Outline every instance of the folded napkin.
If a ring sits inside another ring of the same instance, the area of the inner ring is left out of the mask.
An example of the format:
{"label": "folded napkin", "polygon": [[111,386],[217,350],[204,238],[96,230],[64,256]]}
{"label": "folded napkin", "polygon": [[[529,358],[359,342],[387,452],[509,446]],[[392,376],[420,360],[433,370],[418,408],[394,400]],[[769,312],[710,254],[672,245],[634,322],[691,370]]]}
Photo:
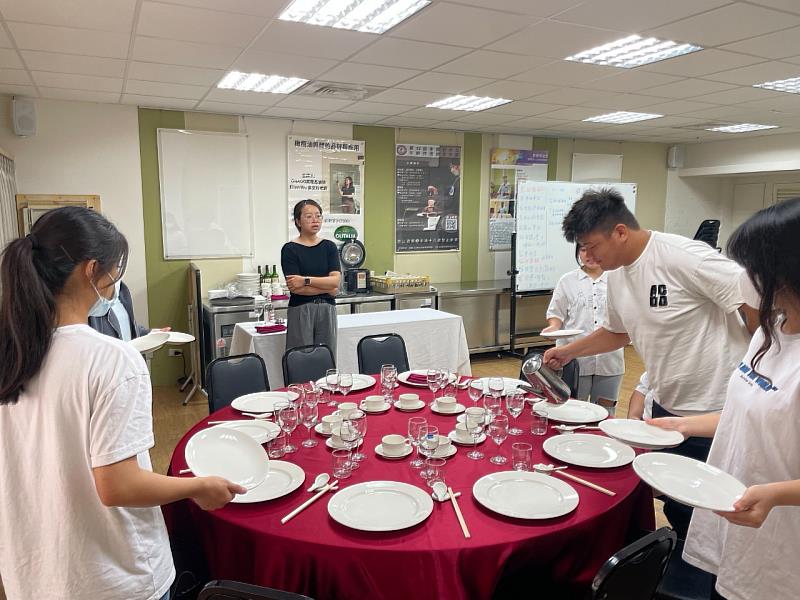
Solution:
{"label": "folded napkin", "polygon": [[282,332],[286,330],[286,326],[281,324],[273,324],[275,325],[256,326],[256,332],[260,334],[264,334]]}
{"label": "folded napkin", "polygon": [[415,373],[410,373],[408,377],[408,381],[412,383],[416,383],[420,384],[427,383],[427,375],[423,374]]}
{"label": "folded napkin", "polygon": [[286,300],[290,299],[288,295],[272,295],[271,298],[274,301],[279,301]]}

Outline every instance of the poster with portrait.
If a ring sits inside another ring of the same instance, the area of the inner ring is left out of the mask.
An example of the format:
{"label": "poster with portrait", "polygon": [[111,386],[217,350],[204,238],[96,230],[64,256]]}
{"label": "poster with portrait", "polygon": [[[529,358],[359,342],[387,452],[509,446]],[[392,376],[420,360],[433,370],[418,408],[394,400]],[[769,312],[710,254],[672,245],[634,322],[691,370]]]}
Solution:
{"label": "poster with portrait", "polygon": [[395,230],[396,252],[454,251],[460,249],[461,148],[456,146],[396,144],[396,165]]}
{"label": "poster with portrait", "polygon": [[304,199],[313,199],[321,205],[324,219],[320,233],[322,237],[339,242],[355,238],[364,241],[364,205],[363,190],[365,141],[343,140],[297,136],[288,136],[288,218],[287,231],[290,239],[297,235],[293,217],[293,209],[296,203]]}
{"label": "poster with portrait", "polygon": [[548,151],[523,150],[503,148],[496,148],[491,151],[490,161],[489,202],[489,250],[511,250],[511,237],[514,227],[515,204],[518,185],[523,181],[547,181]]}

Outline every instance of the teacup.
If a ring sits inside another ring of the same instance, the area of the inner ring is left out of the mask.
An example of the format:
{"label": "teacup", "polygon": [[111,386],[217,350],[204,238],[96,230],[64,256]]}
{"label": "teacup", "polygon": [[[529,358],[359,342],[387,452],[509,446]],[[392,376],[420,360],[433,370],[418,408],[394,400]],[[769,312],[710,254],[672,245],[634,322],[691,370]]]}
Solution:
{"label": "teacup", "polygon": [[341,402],[338,407],[339,414],[342,418],[346,418],[352,413],[358,410],[358,405],[354,402]]}
{"label": "teacup", "polygon": [[400,407],[405,408],[413,408],[418,404],[419,400],[419,395],[414,393],[404,393],[399,395],[399,403]]}
{"label": "teacup", "polygon": [[363,407],[369,410],[380,410],[384,408],[385,402],[385,398],[380,395],[368,395],[362,402]]}
{"label": "teacup", "polygon": [[472,436],[467,427],[465,423],[457,423],[455,429],[455,437],[461,442],[472,442],[473,440]]}
{"label": "teacup", "polygon": [[434,454],[435,457],[442,457],[449,454],[451,446],[451,441],[449,437],[441,435],[439,435],[439,444],[437,449]]}
{"label": "teacup", "polygon": [[327,433],[331,433],[334,427],[341,423],[343,417],[336,415],[326,415],[321,418],[321,430]]}
{"label": "teacup", "polygon": [[388,434],[390,435],[383,436],[381,445],[383,453],[389,456],[398,456],[405,453],[410,444],[409,440],[405,437],[398,434]]}
{"label": "teacup", "polygon": [[441,412],[453,412],[456,410],[457,402],[456,398],[453,396],[443,396],[436,399],[437,409]]}
{"label": "teacup", "polygon": [[344,441],[340,436],[341,430],[337,427],[333,432],[330,438],[331,444],[334,448],[348,448],[349,443]]}

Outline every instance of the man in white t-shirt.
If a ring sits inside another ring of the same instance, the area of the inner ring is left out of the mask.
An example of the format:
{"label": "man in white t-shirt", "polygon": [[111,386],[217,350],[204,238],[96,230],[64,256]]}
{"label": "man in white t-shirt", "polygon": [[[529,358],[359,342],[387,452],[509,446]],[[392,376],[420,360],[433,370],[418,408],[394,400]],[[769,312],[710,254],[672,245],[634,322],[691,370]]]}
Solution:
{"label": "man in white t-shirt", "polygon": [[[613,189],[589,190],[573,206],[562,224],[567,241],[576,242],[608,273],[608,321],[589,336],[547,351],[543,357],[552,368],[559,368],[574,358],[617,350],[632,341],[642,358],[649,376],[653,398],[653,416],[686,416],[720,411],[724,403],[728,379],[748,347],[749,333],[738,312],[741,306],[756,323],[756,312],[744,307],[745,301],[740,290],[742,268],[704,243],[675,235],[641,229],[619,193]],[[691,438],[672,451],[704,461],[710,448],[708,439]]]}

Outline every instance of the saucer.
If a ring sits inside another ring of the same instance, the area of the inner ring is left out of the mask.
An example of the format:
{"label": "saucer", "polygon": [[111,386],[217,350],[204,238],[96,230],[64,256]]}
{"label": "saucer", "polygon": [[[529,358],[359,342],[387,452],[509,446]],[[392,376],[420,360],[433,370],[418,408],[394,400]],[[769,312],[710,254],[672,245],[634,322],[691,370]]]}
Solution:
{"label": "saucer", "polygon": [[441,447],[436,450],[433,455],[434,458],[449,458],[456,454],[457,448],[451,443],[445,448]]}
{"label": "saucer", "polygon": [[369,414],[378,414],[383,413],[389,410],[392,406],[389,402],[384,402],[382,407],[378,409],[371,409],[367,408],[362,402],[359,406],[360,410],[361,410]]}
{"label": "saucer", "polygon": [[[451,431],[448,435],[449,438],[453,444],[457,444],[465,446],[472,446],[473,442],[471,438],[469,441],[464,441],[458,437],[455,431]],[[477,440],[477,444],[483,443],[486,439],[486,434],[481,433]]]}
{"label": "saucer", "polygon": [[376,454],[386,459],[395,460],[404,458],[408,456],[413,452],[413,448],[409,445],[403,453],[396,455],[390,455],[383,452],[382,444],[378,444],[375,448]]}
{"label": "saucer", "polygon": [[322,427],[322,423],[318,424],[314,426],[314,431],[320,435],[327,437],[331,436],[332,434],[332,430],[328,431],[325,431]]}
{"label": "saucer", "polygon": [[426,406],[425,401],[419,400],[413,405],[405,407],[401,407],[399,400],[394,403],[394,407],[399,410],[405,412],[414,412],[422,409]]}
{"label": "saucer", "polygon": [[453,410],[445,411],[439,408],[438,402],[434,402],[431,406],[432,412],[442,415],[456,415],[462,413],[466,410],[465,406],[461,404],[457,404],[453,405]]}
{"label": "saucer", "polygon": [[[328,448],[335,449],[348,449],[344,446],[335,445],[332,438],[328,438],[326,441],[326,445]],[[358,447],[363,443],[363,439],[359,439],[358,444],[355,446]]]}

